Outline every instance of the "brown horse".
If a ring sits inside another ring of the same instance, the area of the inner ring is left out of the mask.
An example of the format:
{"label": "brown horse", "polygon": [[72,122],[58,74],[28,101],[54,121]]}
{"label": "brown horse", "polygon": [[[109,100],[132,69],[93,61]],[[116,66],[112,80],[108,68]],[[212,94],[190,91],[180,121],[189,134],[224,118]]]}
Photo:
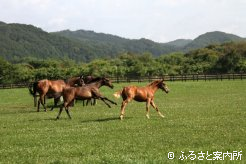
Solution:
{"label": "brown horse", "polygon": [[164,117],[161,113],[156,105],[155,106],[154,100],[154,96],[155,92],[159,89],[161,89],[167,93],[169,92],[169,90],[167,86],[164,82],[164,80],[156,80],[144,87],[130,86],[124,87],[123,90],[114,93],[114,96],[118,98],[121,96],[122,96],[123,100],[121,107],[120,119],[122,120],[124,116],[125,110],[126,105],[132,100],[134,99],[135,101],[142,102],[146,102],[146,112],[147,110],[146,116],[149,120],[149,106],[151,105],[158,113],[161,117]]}
{"label": "brown horse", "polygon": [[102,100],[110,109],[112,107],[104,100],[106,100],[113,104],[117,105],[117,103],[116,103],[104,96],[99,92],[99,88],[102,86],[107,86],[111,88],[113,88],[113,86],[110,80],[106,78],[100,78],[100,79],[90,84],[84,85],[81,87],[72,87],[64,89],[63,94],[64,103],[63,104],[60,108],[60,110],[58,114],[57,119],[59,119],[61,113],[64,107],[69,118],[71,119],[71,117],[69,113],[69,105],[70,107],[74,100],[74,99],[85,100],[92,99],[90,98],[98,99]]}
{"label": "brown horse", "polygon": [[87,84],[91,83],[92,82],[97,78],[93,76],[85,76],[84,78],[83,76],[84,83]]}
{"label": "brown horse", "polygon": [[38,92],[40,96],[38,102],[37,112],[39,112],[40,107],[40,103],[42,104],[46,112],[46,107],[44,102],[45,96],[48,96],[49,98],[53,98],[55,99],[55,103],[51,110],[56,106],[59,100],[62,95],[63,89],[73,86],[78,86],[76,85],[82,86],[84,83],[82,79],[82,77],[73,77],[66,80],[48,80],[46,79],[38,81],[33,83],[33,91],[30,87],[29,89],[30,93],[34,96],[36,96],[37,91]]}
{"label": "brown horse", "polygon": [[[83,80],[85,84],[89,84],[93,83],[98,80],[98,77],[90,76],[85,76],[84,75]],[[81,100],[83,101],[83,106],[86,106],[84,105],[88,106],[88,103],[91,102],[91,105],[95,105],[96,103],[96,99],[93,99],[93,102],[92,99],[88,99],[85,104],[85,100]]]}

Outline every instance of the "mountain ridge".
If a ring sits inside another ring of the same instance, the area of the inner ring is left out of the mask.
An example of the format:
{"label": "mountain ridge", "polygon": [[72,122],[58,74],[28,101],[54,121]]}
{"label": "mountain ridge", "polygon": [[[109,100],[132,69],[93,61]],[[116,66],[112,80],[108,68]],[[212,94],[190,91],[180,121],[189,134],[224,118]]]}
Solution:
{"label": "mountain ridge", "polygon": [[184,52],[194,49],[208,46],[210,44],[220,44],[225,42],[246,40],[245,39],[236,35],[226,33],[218,31],[210,32],[203,34],[192,40],[190,39],[179,39],[165,43],[159,43],[145,38],[137,39],[128,39],[114,35],[85,30],[80,30],[74,31],[66,30],[50,33],[32,25],[20,24],[14,23],[8,24],[0,21],[0,56],[9,61],[12,61],[21,58],[28,58],[28,57],[40,59],[59,58],[68,58],[80,62],[80,61],[87,62],[99,58],[111,58],[123,53],[129,52],[141,54],[145,52],[149,52],[155,56],[159,56],[161,55],[179,51]]}

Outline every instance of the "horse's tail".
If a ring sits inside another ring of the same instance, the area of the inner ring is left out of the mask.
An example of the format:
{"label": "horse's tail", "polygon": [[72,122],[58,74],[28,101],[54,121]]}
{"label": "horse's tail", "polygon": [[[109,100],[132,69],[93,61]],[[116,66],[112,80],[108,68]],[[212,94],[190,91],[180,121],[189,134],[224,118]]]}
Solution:
{"label": "horse's tail", "polygon": [[29,85],[29,93],[34,97],[36,94],[37,90],[38,82],[34,82],[34,83]]}
{"label": "horse's tail", "polygon": [[121,91],[118,91],[113,94],[115,96],[113,97],[120,98],[122,94],[122,92],[124,90],[119,90]]}

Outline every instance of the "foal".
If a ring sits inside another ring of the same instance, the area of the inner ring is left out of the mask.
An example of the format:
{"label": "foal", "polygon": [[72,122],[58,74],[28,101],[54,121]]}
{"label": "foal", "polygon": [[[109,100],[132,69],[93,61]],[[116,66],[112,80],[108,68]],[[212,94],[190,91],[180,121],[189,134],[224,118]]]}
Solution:
{"label": "foal", "polygon": [[64,107],[69,118],[71,119],[71,117],[69,113],[69,105],[70,107],[74,100],[74,99],[85,100],[92,99],[90,98],[98,99],[102,100],[110,109],[112,107],[104,100],[106,100],[113,104],[117,105],[117,103],[116,103],[104,96],[99,92],[99,88],[104,85],[109,87],[112,88],[113,88],[113,86],[110,80],[106,78],[100,78],[99,80],[93,83],[86,85],[81,86],[83,87],[72,87],[64,89],[63,94],[64,103],[63,104],[60,108],[57,118],[58,120],[60,117],[60,115]]}
{"label": "foal", "polygon": [[154,96],[155,92],[159,89],[161,89],[167,93],[169,92],[169,90],[167,86],[164,82],[164,80],[156,80],[144,87],[130,86],[124,87],[122,90],[115,93],[114,94],[115,97],[118,98],[122,95],[123,101],[121,106],[121,110],[120,119],[123,120],[126,105],[132,100],[134,99],[135,101],[142,102],[146,102],[146,112],[147,110],[146,116],[149,120],[149,106],[151,105],[158,113],[161,117],[164,117],[161,113],[156,105],[155,106],[154,100]]}

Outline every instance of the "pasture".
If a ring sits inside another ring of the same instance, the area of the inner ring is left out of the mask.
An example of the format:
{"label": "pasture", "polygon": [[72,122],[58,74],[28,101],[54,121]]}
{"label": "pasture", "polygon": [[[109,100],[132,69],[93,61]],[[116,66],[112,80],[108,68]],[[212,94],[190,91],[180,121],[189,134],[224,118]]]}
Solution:
{"label": "pasture", "polygon": [[[246,153],[246,81],[242,80],[229,81],[167,82],[170,92],[168,95],[160,90],[155,94],[155,103],[166,117],[162,119],[154,109],[150,108],[150,119],[145,118],[145,103],[132,102],[127,105],[125,117],[123,121],[119,121],[120,108],[122,99],[115,99],[112,94],[127,85],[145,85],[148,83],[133,83],[115,84],[114,90],[103,86],[100,90],[104,95],[111,99],[116,101],[118,105],[112,105],[112,108],[108,108],[103,102],[97,101],[97,105],[84,107],[81,102],[77,102],[70,112],[72,119],[68,119],[66,112],[62,112],[60,120],[55,120],[59,110],[56,108],[52,111],[43,112],[43,107],[38,114],[33,106],[33,99],[29,94],[27,89],[10,89],[0,90],[0,163],[178,163],[182,162],[189,163],[196,163],[200,162],[207,163],[219,162],[214,160],[208,161],[216,156],[213,152],[221,152],[221,157],[228,152],[228,154],[221,163],[245,163]],[[241,160],[235,156],[233,161],[230,160],[230,153],[237,153],[232,151],[241,152]],[[174,157],[168,157],[168,152],[173,152]],[[52,104],[54,100],[47,100],[47,105]]]}

